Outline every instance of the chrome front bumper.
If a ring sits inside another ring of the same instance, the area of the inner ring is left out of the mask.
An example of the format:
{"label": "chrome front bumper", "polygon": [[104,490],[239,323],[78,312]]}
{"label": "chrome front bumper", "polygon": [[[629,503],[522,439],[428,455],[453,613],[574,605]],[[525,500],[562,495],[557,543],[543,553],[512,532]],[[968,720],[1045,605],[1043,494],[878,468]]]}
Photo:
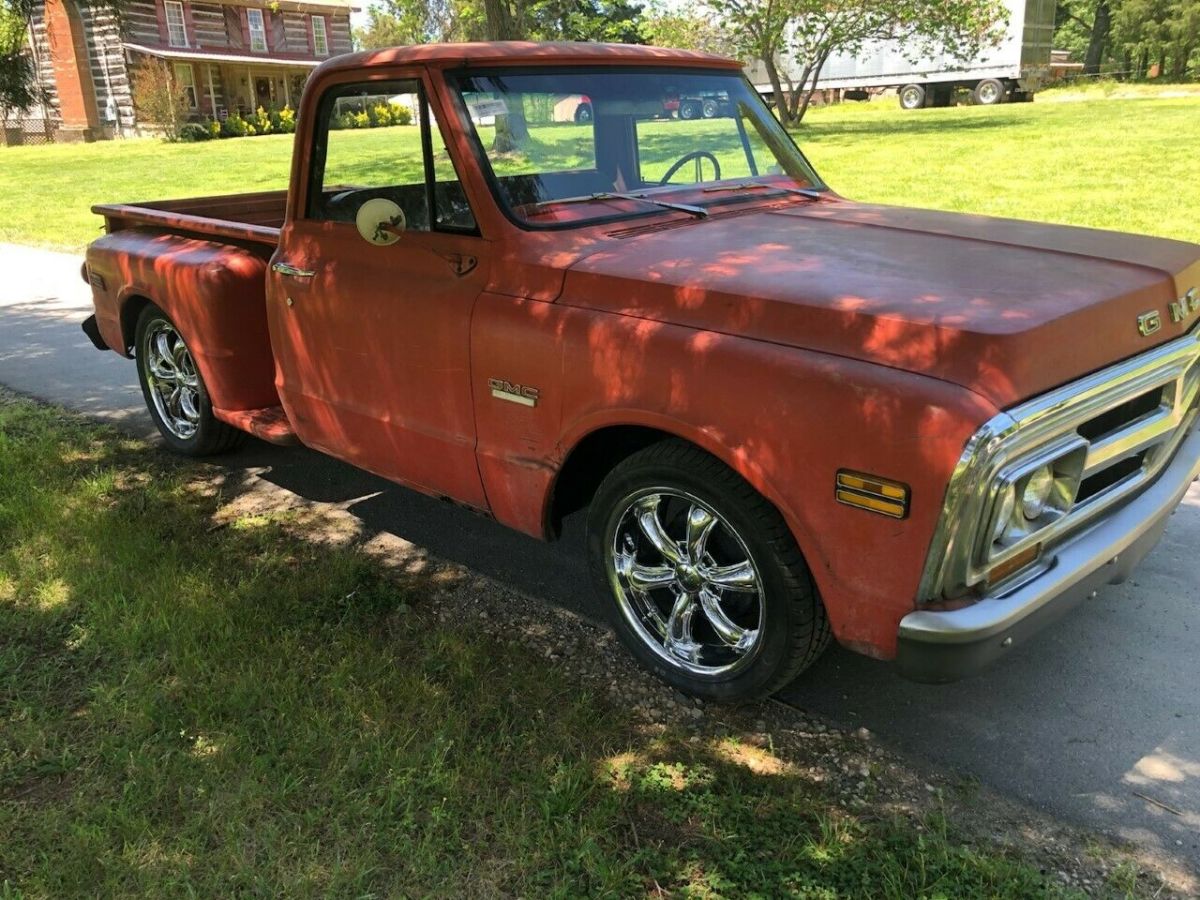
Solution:
{"label": "chrome front bumper", "polygon": [[900,621],[897,666],[904,676],[922,682],[950,682],[977,672],[1090,596],[1105,584],[1122,582],[1158,542],[1172,513],[1200,473],[1200,427],[1192,425],[1192,433],[1182,441],[1171,461],[1149,487],[1123,506],[1054,549],[1055,559],[1050,568],[1035,578],[999,596],[985,598],[969,606],[951,611],[916,610]]}

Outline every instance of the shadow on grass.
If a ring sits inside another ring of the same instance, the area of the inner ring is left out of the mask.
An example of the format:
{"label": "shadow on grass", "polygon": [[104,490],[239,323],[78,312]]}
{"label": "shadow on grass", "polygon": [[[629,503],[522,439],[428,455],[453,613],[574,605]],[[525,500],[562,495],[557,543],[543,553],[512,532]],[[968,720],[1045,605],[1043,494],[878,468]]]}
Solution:
{"label": "shadow on grass", "polygon": [[[215,519],[240,489],[221,471],[179,461],[48,408],[0,397],[0,800],[0,884],[34,895],[159,894],[376,894],[625,896],[663,891],[735,896],[758,894],[1025,896],[1047,889],[1036,871],[954,844],[938,822],[913,823],[842,812],[800,768],[719,728],[695,738],[640,727],[570,670],[550,663],[462,602],[461,580],[387,576],[354,545],[304,539],[286,512]],[[577,652],[595,651],[594,633],[573,632]],[[614,677],[632,677],[615,662]]]}

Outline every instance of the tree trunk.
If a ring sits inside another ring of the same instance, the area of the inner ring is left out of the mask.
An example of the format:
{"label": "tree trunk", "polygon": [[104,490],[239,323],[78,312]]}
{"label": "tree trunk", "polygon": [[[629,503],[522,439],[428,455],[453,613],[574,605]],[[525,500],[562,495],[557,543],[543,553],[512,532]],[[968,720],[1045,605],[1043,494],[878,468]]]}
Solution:
{"label": "tree trunk", "polygon": [[772,87],[776,108],[776,113],[780,121],[785,127],[794,124],[791,120],[790,98],[785,97],[778,69],[772,54],[768,54],[761,57],[767,72],[768,79]]}
{"label": "tree trunk", "polygon": [[801,83],[803,97],[801,106],[795,118],[797,124],[802,123],[818,84],[821,71],[832,51],[832,47],[822,52],[811,68],[811,84],[806,77]]}
{"label": "tree trunk", "polygon": [[[510,153],[518,150],[527,140],[529,136],[528,127],[522,107],[510,107],[506,114],[496,116],[493,149],[499,153]],[[484,0],[487,35],[489,40],[499,41],[520,39],[515,22],[508,6],[507,0]]]}
{"label": "tree trunk", "polygon": [[1085,58],[1083,73],[1094,75],[1099,73],[1107,40],[1111,29],[1111,19],[1110,0],[1098,0],[1090,38]]}

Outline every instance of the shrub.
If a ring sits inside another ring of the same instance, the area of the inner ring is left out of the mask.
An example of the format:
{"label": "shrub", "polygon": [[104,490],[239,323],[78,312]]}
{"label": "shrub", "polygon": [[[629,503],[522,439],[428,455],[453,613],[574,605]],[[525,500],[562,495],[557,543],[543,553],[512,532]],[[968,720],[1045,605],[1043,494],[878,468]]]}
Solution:
{"label": "shrub", "polygon": [[177,82],[171,69],[162,60],[146,59],[133,70],[132,97],[139,120],[161,127],[166,141],[175,141],[181,138],[181,130],[189,113],[189,102]]}
{"label": "shrub", "polygon": [[392,124],[399,125],[408,125],[412,124],[412,112],[407,106],[391,105],[392,117]]}
{"label": "shrub", "polygon": [[182,125],[179,130],[179,139],[184,142],[197,142],[209,140],[212,136],[208,127],[200,123],[190,122]]}
{"label": "shrub", "polygon": [[225,137],[241,137],[249,134],[250,125],[236,112],[230,114],[221,125],[221,134]]}
{"label": "shrub", "polygon": [[270,116],[262,106],[259,106],[249,121],[254,130],[254,133],[264,135],[272,132],[272,125]]}
{"label": "shrub", "polygon": [[218,138],[222,136],[222,132],[221,123],[215,120],[211,120],[206,124],[211,138]]}
{"label": "shrub", "polygon": [[361,129],[371,127],[370,116],[365,112],[359,112],[352,115],[353,124],[352,127]]}
{"label": "shrub", "polygon": [[392,105],[386,102],[377,104],[368,111],[371,118],[373,127],[387,127],[395,124]]}
{"label": "shrub", "polygon": [[278,111],[279,130],[281,133],[288,134],[294,133],[296,128],[296,119],[294,110],[288,105]]}

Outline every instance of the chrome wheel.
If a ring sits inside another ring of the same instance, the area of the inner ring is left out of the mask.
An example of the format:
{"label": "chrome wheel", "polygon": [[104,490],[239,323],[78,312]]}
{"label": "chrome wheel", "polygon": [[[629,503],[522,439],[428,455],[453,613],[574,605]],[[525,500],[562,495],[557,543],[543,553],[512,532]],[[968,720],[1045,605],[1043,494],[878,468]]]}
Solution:
{"label": "chrome wheel", "polygon": [[910,85],[903,88],[900,94],[900,100],[902,108],[909,110],[915,109],[923,105],[924,99],[924,91],[919,87]]}
{"label": "chrome wheel", "polygon": [[151,400],[164,427],[173,435],[182,440],[189,440],[195,435],[200,423],[200,396],[199,381],[194,362],[181,336],[168,321],[157,319],[149,324],[142,346],[142,351],[145,355],[144,370]]}
{"label": "chrome wheel", "polygon": [[761,646],[766,607],[762,578],[743,538],[710,505],[679,489],[647,488],[628,496],[619,506],[608,545],[608,574],[622,614],[638,637],[661,659],[693,676],[713,677],[730,675],[752,664]]}
{"label": "chrome wheel", "polygon": [[976,93],[976,100],[981,105],[992,105],[997,103],[1002,99],[1003,93],[1003,85],[994,80],[987,80],[982,82],[977,86]]}

